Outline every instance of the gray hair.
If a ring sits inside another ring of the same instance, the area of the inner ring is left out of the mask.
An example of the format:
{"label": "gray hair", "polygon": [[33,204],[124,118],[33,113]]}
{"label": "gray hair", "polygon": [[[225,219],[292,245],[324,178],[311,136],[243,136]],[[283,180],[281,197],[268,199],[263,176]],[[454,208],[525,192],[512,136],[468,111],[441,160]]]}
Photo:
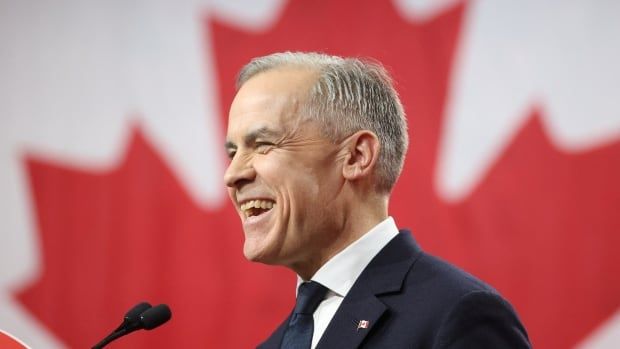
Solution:
{"label": "gray hair", "polygon": [[317,121],[328,139],[336,142],[360,130],[369,130],[376,134],[380,143],[379,157],[377,163],[377,190],[390,192],[401,172],[408,143],[407,125],[405,113],[391,78],[383,66],[377,62],[352,58],[346,58],[318,53],[290,52],[283,52],[256,58],[241,69],[237,81],[237,89],[254,76],[262,72],[287,67],[315,70],[318,74],[317,80],[309,91],[308,100],[302,107],[302,112],[307,117]]}

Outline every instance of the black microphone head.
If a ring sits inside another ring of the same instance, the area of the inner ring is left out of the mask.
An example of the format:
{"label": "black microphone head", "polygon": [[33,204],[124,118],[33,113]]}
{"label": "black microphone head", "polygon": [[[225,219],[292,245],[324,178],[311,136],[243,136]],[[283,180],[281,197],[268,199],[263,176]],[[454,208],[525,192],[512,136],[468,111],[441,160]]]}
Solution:
{"label": "black microphone head", "polygon": [[128,322],[135,322],[140,320],[140,315],[144,312],[152,307],[148,302],[142,302],[138,304],[137,304],[126,313],[124,317],[124,320]]}
{"label": "black microphone head", "polygon": [[160,304],[149,309],[143,312],[140,316],[140,322],[143,328],[147,330],[153,329],[159,326],[168,321],[171,317],[171,311],[169,307],[165,304]]}

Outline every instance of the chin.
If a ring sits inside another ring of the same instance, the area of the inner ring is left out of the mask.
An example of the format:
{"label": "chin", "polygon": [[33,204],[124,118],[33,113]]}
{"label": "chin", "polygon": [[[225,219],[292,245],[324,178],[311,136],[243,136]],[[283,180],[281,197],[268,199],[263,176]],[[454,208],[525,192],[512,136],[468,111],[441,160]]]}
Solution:
{"label": "chin", "polygon": [[281,241],[273,238],[276,234],[275,235],[273,230],[266,232],[255,232],[251,233],[245,232],[245,238],[243,248],[244,257],[249,261],[272,265],[277,265],[280,260],[278,251]]}
{"label": "chin", "polygon": [[248,246],[247,240],[246,243],[245,242],[243,253],[246,259],[250,261],[255,262],[259,261],[258,259],[260,258],[259,255],[252,246]]}
{"label": "chin", "polygon": [[281,258],[274,253],[269,253],[269,251],[266,251],[255,246],[249,246],[245,245],[244,248],[244,254],[245,258],[249,261],[269,265],[283,265]]}
{"label": "chin", "polygon": [[243,252],[245,257],[248,261],[269,264],[268,260],[268,256],[263,249],[262,249],[254,243],[246,241],[244,245],[244,250]]}

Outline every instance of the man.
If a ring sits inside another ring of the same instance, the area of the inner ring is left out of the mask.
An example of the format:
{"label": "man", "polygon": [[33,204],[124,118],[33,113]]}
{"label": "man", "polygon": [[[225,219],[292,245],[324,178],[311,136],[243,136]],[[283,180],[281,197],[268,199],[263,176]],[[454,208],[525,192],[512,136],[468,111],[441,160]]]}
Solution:
{"label": "man", "polygon": [[230,109],[226,148],[231,161],[225,175],[230,197],[240,215],[245,235],[244,254],[248,260],[286,266],[299,275],[297,303],[293,312],[259,348],[530,348],[527,334],[511,306],[493,289],[470,275],[422,251],[408,231],[399,232],[388,212],[389,195],[401,171],[408,143],[405,114],[387,73],[379,64],[313,53],[287,53],[274,54],[255,59],[241,70],[237,83],[238,90]]}

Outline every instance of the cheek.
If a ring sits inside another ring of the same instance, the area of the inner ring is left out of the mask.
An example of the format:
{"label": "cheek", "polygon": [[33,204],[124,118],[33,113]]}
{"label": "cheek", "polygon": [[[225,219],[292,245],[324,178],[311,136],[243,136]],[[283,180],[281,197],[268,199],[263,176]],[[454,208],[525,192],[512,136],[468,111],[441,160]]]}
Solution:
{"label": "cheek", "polygon": [[235,197],[235,192],[233,188],[227,187],[227,192],[230,199],[234,204],[236,200]]}
{"label": "cheek", "polygon": [[235,192],[233,188],[227,187],[227,193],[231,203],[235,208],[235,209],[237,208],[236,203],[236,197]]}
{"label": "cheek", "polygon": [[338,164],[333,161],[325,161],[318,164],[313,170],[313,175],[316,179],[317,183],[319,186],[317,189],[318,193],[324,197],[328,197],[337,192],[339,187],[343,181],[342,174],[338,166]]}
{"label": "cheek", "polygon": [[302,153],[296,155],[275,153],[258,156],[253,161],[254,168],[262,183],[274,190],[274,194],[279,196],[285,206],[291,205],[291,209],[308,207],[310,205],[325,204],[322,200],[327,197],[331,197],[333,192],[337,190],[338,185],[337,166],[333,161],[318,160],[314,157],[309,157]]}
{"label": "cheek", "polygon": [[258,176],[263,183],[275,191],[277,194],[287,196],[295,196],[304,191],[304,186],[313,185],[316,180],[313,176],[313,167],[305,166],[301,158],[295,158],[284,154],[274,153],[260,156],[254,159],[254,167]]}
{"label": "cheek", "polygon": [[282,157],[272,151],[271,153],[261,155],[257,155],[254,157],[252,162],[257,175],[266,180],[272,182],[285,175],[286,175],[286,168],[290,166],[289,162],[285,161]]}

